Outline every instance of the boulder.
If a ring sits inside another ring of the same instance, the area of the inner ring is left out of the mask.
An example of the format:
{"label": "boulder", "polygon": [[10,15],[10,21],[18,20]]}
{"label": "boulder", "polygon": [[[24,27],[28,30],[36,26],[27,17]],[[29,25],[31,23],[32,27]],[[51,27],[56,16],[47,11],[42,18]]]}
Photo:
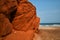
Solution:
{"label": "boulder", "polygon": [[[15,15],[15,18],[13,20],[12,23],[14,26],[13,28],[17,30],[24,30],[24,31],[28,29],[34,21],[36,19],[36,8],[30,2],[23,2],[19,4],[17,8],[17,11]],[[38,20],[39,21],[39,20]],[[39,23],[39,22],[38,23]]]}
{"label": "boulder", "polygon": [[6,40],[33,40],[34,34],[37,29],[38,29],[40,20],[37,16],[36,13],[36,9],[34,5],[31,3],[27,1],[29,0],[2,0],[0,1],[1,5],[0,3],[0,10],[1,8],[0,13],[0,37],[5,37],[1,39]]}

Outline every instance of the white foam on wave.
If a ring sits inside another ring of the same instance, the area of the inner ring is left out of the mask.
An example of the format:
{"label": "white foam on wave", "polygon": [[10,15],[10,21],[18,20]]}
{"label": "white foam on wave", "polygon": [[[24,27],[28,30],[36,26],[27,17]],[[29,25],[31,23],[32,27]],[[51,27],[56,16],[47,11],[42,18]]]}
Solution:
{"label": "white foam on wave", "polygon": [[59,27],[60,27],[60,25],[56,24],[52,25],[39,25],[41,26],[52,27],[50,26],[55,27],[53,26],[57,27],[56,26]]}
{"label": "white foam on wave", "polygon": [[58,28],[60,28],[60,24],[59,26],[57,25],[49,25],[45,26],[47,25],[42,26],[44,25],[39,25],[39,28],[37,29],[46,29],[50,30],[50,29],[54,30]]}
{"label": "white foam on wave", "polygon": [[54,25],[56,24],[52,25],[39,25],[39,28],[37,29],[55,29],[60,28],[60,25]]}

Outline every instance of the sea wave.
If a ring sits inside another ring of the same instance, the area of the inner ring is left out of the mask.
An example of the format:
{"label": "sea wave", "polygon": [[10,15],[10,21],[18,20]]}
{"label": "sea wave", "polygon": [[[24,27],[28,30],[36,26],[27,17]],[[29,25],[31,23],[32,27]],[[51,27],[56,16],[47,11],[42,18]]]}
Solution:
{"label": "sea wave", "polygon": [[52,27],[60,27],[60,25],[56,24],[52,25],[39,25],[41,26]]}

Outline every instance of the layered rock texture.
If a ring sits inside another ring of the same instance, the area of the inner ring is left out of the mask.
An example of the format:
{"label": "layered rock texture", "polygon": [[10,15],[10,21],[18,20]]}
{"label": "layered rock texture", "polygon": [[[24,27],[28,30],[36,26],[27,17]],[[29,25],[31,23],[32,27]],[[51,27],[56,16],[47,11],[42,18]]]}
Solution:
{"label": "layered rock texture", "polygon": [[[0,3],[0,37],[5,40],[33,40],[34,33],[36,32],[39,26],[40,19],[37,17],[36,13],[36,9],[34,5],[33,5],[29,2],[27,1],[29,0],[1,0]],[[5,39],[3,38],[1,37],[5,37]]]}
{"label": "layered rock texture", "polygon": [[14,26],[14,29],[19,30],[24,30],[22,31],[33,29],[31,30],[35,30],[35,28],[38,24],[39,23],[39,19],[36,15],[36,8],[29,2],[20,2],[18,6],[17,7],[17,11],[15,15],[15,17],[12,22]]}
{"label": "layered rock texture", "polygon": [[6,15],[0,14],[0,38],[2,36],[3,37],[7,35],[12,32],[12,25],[9,21],[9,19],[4,16]]}

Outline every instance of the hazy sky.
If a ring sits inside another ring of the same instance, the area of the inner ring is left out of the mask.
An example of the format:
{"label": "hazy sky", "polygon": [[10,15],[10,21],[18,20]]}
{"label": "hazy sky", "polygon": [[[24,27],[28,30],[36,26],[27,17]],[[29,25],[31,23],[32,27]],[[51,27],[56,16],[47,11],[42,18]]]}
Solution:
{"label": "hazy sky", "polygon": [[60,0],[28,0],[31,2],[35,5],[37,10],[36,9],[37,13],[37,16],[41,18],[41,23],[60,23]]}

